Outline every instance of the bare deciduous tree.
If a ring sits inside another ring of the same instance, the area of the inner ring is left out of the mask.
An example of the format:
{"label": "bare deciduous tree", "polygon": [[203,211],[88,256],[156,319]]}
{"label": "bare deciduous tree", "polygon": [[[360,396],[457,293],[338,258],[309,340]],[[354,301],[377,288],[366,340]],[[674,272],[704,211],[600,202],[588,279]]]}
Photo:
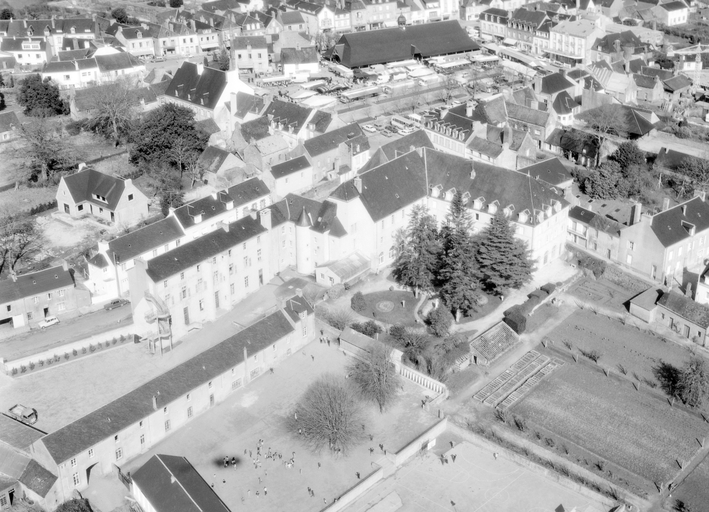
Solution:
{"label": "bare deciduous tree", "polygon": [[21,126],[20,130],[26,145],[26,154],[30,164],[30,174],[27,178],[32,181],[48,185],[53,183],[54,175],[59,171],[65,170],[77,164],[81,159],[81,155],[77,148],[67,141],[61,138],[59,131],[46,116],[38,116],[28,123]]}
{"label": "bare deciduous tree", "polygon": [[596,165],[600,163],[600,157],[609,135],[614,134],[624,137],[627,128],[627,124],[622,109],[617,105],[607,104],[587,111],[577,116],[578,119],[587,123],[598,143],[598,149]]}
{"label": "bare deciduous tree", "polygon": [[18,215],[13,217],[7,217],[0,220],[0,275],[14,269],[20,264],[25,263],[32,259],[41,249],[42,245],[42,234],[33,218],[28,215]]}
{"label": "bare deciduous tree", "polygon": [[296,405],[289,417],[288,424],[289,430],[294,434],[301,436],[306,444],[312,449],[316,451],[326,448],[334,453],[345,454],[364,439],[364,415],[360,404],[354,390],[349,386],[345,380],[332,374],[325,374],[312,384],[308,388]]}
{"label": "bare deciduous tree", "polygon": [[395,400],[400,383],[393,364],[390,357],[392,349],[381,343],[374,343],[364,359],[356,359],[348,368],[349,373],[364,399],[376,403],[381,412]]}
{"label": "bare deciduous tree", "polygon": [[115,83],[88,89],[86,93],[88,96],[87,105],[93,116],[84,122],[84,128],[101,134],[117,143],[123,137],[128,137],[137,119],[139,101],[135,84],[127,78],[119,80]]}

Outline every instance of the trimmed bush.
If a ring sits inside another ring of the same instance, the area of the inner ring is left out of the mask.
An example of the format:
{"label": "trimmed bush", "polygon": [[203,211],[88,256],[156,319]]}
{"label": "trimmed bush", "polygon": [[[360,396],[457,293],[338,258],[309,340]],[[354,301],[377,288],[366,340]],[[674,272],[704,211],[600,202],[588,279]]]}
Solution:
{"label": "trimmed bush", "polygon": [[377,334],[382,332],[381,326],[374,321],[370,320],[362,323],[352,323],[351,328],[363,334],[372,338],[375,338]]}
{"label": "trimmed bush", "polygon": [[352,296],[351,301],[351,307],[355,312],[360,313],[366,310],[367,306],[366,301],[362,292],[358,291]]}
{"label": "trimmed bush", "polygon": [[334,300],[337,299],[342,296],[345,291],[344,286],[341,284],[337,284],[339,285],[335,285],[326,291],[329,297],[329,298]]}
{"label": "trimmed bush", "polygon": [[447,336],[454,321],[453,316],[447,308],[441,304],[437,308],[431,311],[428,316],[427,321],[430,330],[433,335],[437,337],[443,337]]}
{"label": "trimmed bush", "polygon": [[526,317],[518,311],[514,311],[509,315],[504,317],[503,321],[516,333],[520,335],[524,333],[526,329]]}
{"label": "trimmed bush", "polygon": [[548,283],[544,285],[539,289],[544,290],[547,294],[551,295],[556,289],[556,285],[552,283]]}

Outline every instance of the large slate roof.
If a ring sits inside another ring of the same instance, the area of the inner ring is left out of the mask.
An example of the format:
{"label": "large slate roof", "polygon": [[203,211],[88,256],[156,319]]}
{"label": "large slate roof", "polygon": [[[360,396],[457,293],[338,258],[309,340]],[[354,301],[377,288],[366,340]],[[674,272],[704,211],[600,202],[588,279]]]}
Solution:
{"label": "large slate roof", "polygon": [[583,223],[593,228],[617,238],[620,236],[620,231],[625,227],[622,224],[598,213],[583,208],[579,206],[574,206],[570,208],[569,214],[569,218]]}
{"label": "large slate roof", "polygon": [[359,175],[358,179],[362,180],[362,193],[357,192],[353,180],[343,183],[332,193],[331,197],[347,201],[352,197],[359,196],[365,208],[374,222],[378,221],[409,205],[427,196],[425,163],[423,159],[415,150]]}
{"label": "large slate roof", "polygon": [[74,287],[74,278],[70,270],[64,270],[62,266],[56,266],[36,272],[20,275],[14,281],[9,277],[0,282],[0,304],[2,304],[48,292],[61,288],[70,287]]}
{"label": "large slate roof", "polygon": [[185,234],[177,221],[174,217],[168,217],[149,225],[117,238],[109,242],[109,257],[112,257],[116,263],[124,263],[146,252],[164,245],[182,237]]}
{"label": "large slate roof", "polygon": [[158,406],[163,407],[208,381],[224,373],[243,362],[246,348],[248,355],[257,353],[294,330],[283,311],[279,310],[200,354],[155,378],[123,396],[48,435],[41,440],[55,462],[59,464],[88,449],[100,442],[118,433],[153,413],[153,396],[158,396]]}
{"label": "large slate roof", "polygon": [[185,61],[176,72],[169,84],[165,93],[166,96],[177,97],[183,100],[207,109],[214,109],[226,86],[227,82],[227,76],[225,72],[211,68],[204,67],[200,75],[197,65],[189,61]]}
{"label": "large slate roof", "polygon": [[456,20],[407,26],[404,30],[397,28],[351,33],[342,35],[335,47],[334,54],[338,56],[342,64],[349,68],[362,67],[376,64],[400,61],[412,58],[414,54],[419,54],[424,58],[441,55],[478,50],[478,46]]}
{"label": "large slate roof", "polygon": [[182,245],[147,262],[147,275],[155,282],[159,282],[177,274],[242,243],[266,231],[259,221],[249,215],[228,225],[228,229],[216,229],[188,243]]}
{"label": "large slate roof", "polygon": [[153,507],[156,512],[229,512],[229,510],[210,486],[185,457],[178,456],[157,454],[150,458],[147,462],[131,475],[134,483]]}
{"label": "large slate roof", "polygon": [[528,174],[533,178],[543,181],[553,186],[558,186],[574,179],[570,172],[563,164],[559,158],[550,158],[550,159],[519,169],[520,173]]}
{"label": "large slate roof", "polygon": [[307,158],[303,155],[281,163],[271,166],[271,172],[275,179],[283,178],[292,174],[310,167],[310,163]]}
{"label": "large slate roof", "polygon": [[697,234],[709,228],[709,205],[700,198],[696,197],[683,203],[668,209],[653,216],[651,224],[652,230],[660,242],[664,247],[668,247],[691,237],[688,230],[693,226]]}
{"label": "large slate roof", "polygon": [[[101,207],[105,207],[111,210],[115,211],[125,189],[125,184],[124,180],[116,177],[107,175],[93,169],[87,168],[80,171],[62,178],[67,186],[73,199],[76,204],[86,201]],[[105,198],[106,202],[95,199],[91,194],[96,194]]]}
{"label": "large slate roof", "polygon": [[357,123],[353,123],[309,139],[304,142],[304,146],[310,156],[314,157],[335,149],[342,143],[349,143],[351,140],[355,144],[359,144],[362,151],[369,148],[368,138],[366,137]]}

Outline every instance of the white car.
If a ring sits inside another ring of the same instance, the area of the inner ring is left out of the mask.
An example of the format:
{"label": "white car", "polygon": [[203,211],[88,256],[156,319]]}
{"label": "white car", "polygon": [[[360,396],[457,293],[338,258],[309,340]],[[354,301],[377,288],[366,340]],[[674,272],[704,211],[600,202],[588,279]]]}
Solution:
{"label": "white car", "polygon": [[54,316],[47,316],[43,321],[39,322],[38,326],[42,329],[46,328],[53,325],[58,324],[59,322],[58,318]]}
{"label": "white car", "polygon": [[377,132],[377,128],[374,126],[370,124],[366,124],[362,126],[362,129],[368,132],[375,133]]}
{"label": "white car", "polygon": [[406,135],[410,134],[414,132],[414,129],[412,128],[400,128],[396,131],[401,135]]}

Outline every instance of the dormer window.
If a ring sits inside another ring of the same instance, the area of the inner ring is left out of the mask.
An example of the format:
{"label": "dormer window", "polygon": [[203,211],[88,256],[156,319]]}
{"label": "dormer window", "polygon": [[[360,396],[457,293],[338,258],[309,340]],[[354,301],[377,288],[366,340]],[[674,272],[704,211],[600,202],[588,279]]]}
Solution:
{"label": "dormer window", "polygon": [[471,197],[470,193],[467,191],[462,194],[462,200],[463,204],[467,204]]}
{"label": "dormer window", "polygon": [[499,204],[496,200],[488,205],[488,212],[491,214],[495,214],[497,211]]}
{"label": "dormer window", "polygon": [[436,198],[440,196],[442,189],[442,185],[439,184],[431,188],[431,193],[432,197]]}
{"label": "dormer window", "polygon": [[475,199],[473,203],[473,208],[475,209],[482,210],[482,209],[485,202],[484,196],[479,198]]}
{"label": "dormer window", "polygon": [[448,201],[452,201],[455,196],[456,192],[456,188],[452,188],[446,192],[445,196],[445,200]]}
{"label": "dormer window", "polygon": [[105,197],[94,193],[93,195],[92,193],[93,198],[97,200],[101,201],[105,203],[107,203],[107,199]]}
{"label": "dormer window", "polygon": [[687,231],[690,236],[694,236],[696,230],[696,226],[693,224],[685,221],[681,221],[681,224],[683,228]]}

